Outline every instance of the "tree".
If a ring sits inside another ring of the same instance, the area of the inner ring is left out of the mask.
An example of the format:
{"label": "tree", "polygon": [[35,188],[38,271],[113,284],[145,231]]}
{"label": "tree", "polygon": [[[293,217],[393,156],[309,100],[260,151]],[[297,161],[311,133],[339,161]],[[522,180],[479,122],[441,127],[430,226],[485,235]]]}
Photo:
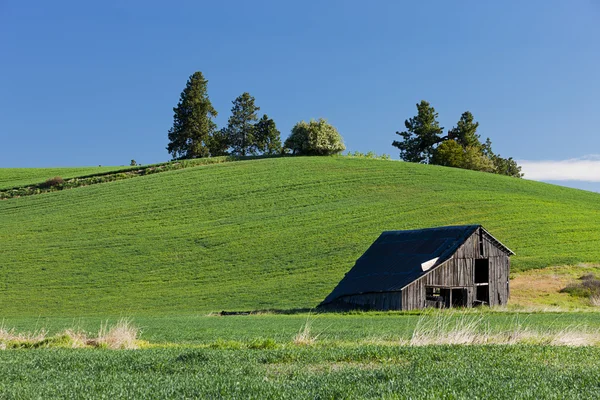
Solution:
{"label": "tree", "polygon": [[457,168],[463,168],[465,161],[465,152],[463,147],[455,140],[447,140],[440,144],[437,148],[433,155],[431,160],[431,164]]}
{"label": "tree", "polygon": [[467,111],[462,114],[462,115],[456,127],[451,129],[448,133],[448,139],[453,139],[464,148],[471,147],[481,147],[480,139],[480,135],[477,134],[478,122],[474,122],[474,118],[471,112]]}
{"label": "tree", "polygon": [[261,109],[255,105],[255,99],[249,93],[245,92],[233,101],[233,106],[231,110],[232,114],[229,118],[227,129],[228,140],[233,154],[245,156],[248,153],[252,153],[255,145],[254,130],[253,122],[258,120],[256,112]]}
{"label": "tree", "polygon": [[481,152],[481,146],[476,145],[464,147],[456,140],[450,139],[445,141],[437,147],[431,160],[431,164],[440,165],[450,167],[475,170],[494,173],[495,169],[493,161]]}
{"label": "tree", "polygon": [[512,157],[506,158],[501,157],[499,154],[497,156],[492,150],[492,142],[488,137],[485,142],[482,146],[482,150],[485,155],[493,162],[494,166],[494,172],[498,174],[505,175],[518,178],[522,178],[524,175],[521,171],[522,169]]}
{"label": "tree", "polygon": [[254,125],[255,150],[261,153],[271,155],[281,153],[282,147],[280,136],[280,133],[277,129],[274,120],[269,118],[266,114]]}
{"label": "tree", "polygon": [[214,132],[207,144],[210,154],[212,157],[229,155],[228,150],[230,147],[228,133],[226,127]]}
{"label": "tree", "polygon": [[438,114],[432,106],[426,101],[422,100],[417,106],[418,112],[416,116],[405,121],[406,131],[395,133],[403,137],[403,141],[393,141],[392,145],[400,150],[400,157],[405,161],[421,163],[429,163],[433,155],[436,145],[444,140],[442,136],[444,128],[439,126],[437,119]]}
{"label": "tree", "polygon": [[284,147],[291,150],[293,154],[304,155],[330,155],[342,152],[345,148],[342,137],[335,128],[324,119],[320,118],[309,122],[301,121],[294,126],[290,135],[285,142]]}
{"label": "tree", "polygon": [[185,89],[182,91],[178,105],[173,109],[174,113],[174,120],[172,128],[168,132],[169,143],[167,149],[174,159],[181,159],[205,157],[210,155],[208,144],[217,126],[212,119],[217,116],[217,112],[213,107],[209,99],[207,92],[207,81],[201,72],[195,72],[187,81]]}
{"label": "tree", "polygon": [[514,177],[521,178],[525,175],[521,171],[522,169],[512,157],[507,158],[503,158],[499,155],[494,155],[492,158],[495,168],[495,173]]}

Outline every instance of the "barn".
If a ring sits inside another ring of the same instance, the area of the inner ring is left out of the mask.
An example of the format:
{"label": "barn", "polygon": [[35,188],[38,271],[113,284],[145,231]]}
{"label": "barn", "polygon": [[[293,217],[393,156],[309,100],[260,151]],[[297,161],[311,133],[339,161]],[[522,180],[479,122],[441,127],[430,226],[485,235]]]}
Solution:
{"label": "barn", "polygon": [[349,309],[410,310],[431,307],[442,308],[505,305],[509,296],[509,284],[510,256],[515,254],[480,225],[440,227],[426,229],[383,232],[379,237],[357,261],[353,267],[318,307],[322,309]]}

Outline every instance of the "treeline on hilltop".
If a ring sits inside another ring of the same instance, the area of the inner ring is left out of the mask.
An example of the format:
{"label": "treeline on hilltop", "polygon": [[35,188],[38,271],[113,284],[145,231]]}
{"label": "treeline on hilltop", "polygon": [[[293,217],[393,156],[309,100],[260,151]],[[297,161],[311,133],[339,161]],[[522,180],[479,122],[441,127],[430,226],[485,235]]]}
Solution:
{"label": "treeline on hilltop", "polygon": [[299,122],[294,127],[288,139],[282,145],[280,133],[274,121],[265,114],[259,119],[258,114],[260,108],[255,103],[255,98],[247,92],[243,93],[234,100],[227,126],[219,129],[213,120],[218,114],[210,101],[207,91],[207,81],[201,72],[195,72],[188,80],[185,88],[181,94],[179,102],[174,109],[174,123],[168,134],[169,143],[167,149],[174,159],[184,159],[233,155],[237,156],[256,155],[294,154],[301,155],[330,155],[346,150],[342,138],[335,128],[323,119]]}
{"label": "treeline on hilltop", "polygon": [[492,143],[488,137],[483,144],[477,131],[479,123],[475,121],[471,112],[467,111],[463,113],[456,127],[452,127],[444,137],[444,128],[439,126],[437,119],[438,114],[432,106],[426,101],[422,100],[417,106],[417,115],[405,121],[405,131],[395,133],[402,137],[402,141],[395,141],[391,144],[400,150],[400,157],[405,161],[430,164],[481,171],[522,178],[521,168],[512,157],[504,158],[492,151]]}
{"label": "treeline on hilltop", "polygon": [[[169,142],[167,148],[173,159],[188,159],[232,155],[236,156],[289,154],[298,155],[328,155],[337,154],[345,150],[344,142],[337,129],[323,119],[299,122],[293,127],[289,136],[283,143],[275,121],[265,113],[259,118],[260,107],[256,105],[255,98],[245,91],[234,100],[227,126],[218,129],[213,119],[218,115],[209,98],[207,90],[208,82],[200,71],[190,76],[175,108],[173,125],[168,133]],[[504,158],[492,151],[490,138],[481,143],[477,130],[479,125],[469,111],[463,113],[457,125],[444,136],[444,130],[437,121],[438,114],[428,102],[423,100],[417,105],[418,115],[405,121],[405,131],[395,132],[403,138],[391,144],[400,150],[400,158],[404,161],[439,165],[495,173],[522,178],[521,167],[511,158]]]}

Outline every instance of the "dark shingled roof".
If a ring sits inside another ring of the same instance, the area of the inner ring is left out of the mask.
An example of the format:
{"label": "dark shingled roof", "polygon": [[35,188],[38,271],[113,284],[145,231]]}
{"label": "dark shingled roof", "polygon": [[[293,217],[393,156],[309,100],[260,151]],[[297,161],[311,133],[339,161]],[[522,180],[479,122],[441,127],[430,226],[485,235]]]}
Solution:
{"label": "dark shingled roof", "polygon": [[[402,231],[385,231],[379,237],[357,261],[355,265],[345,276],[337,286],[321,304],[327,304],[342,296],[364,293],[395,291],[401,289],[451,257],[462,244],[481,226],[477,225],[466,225]],[[439,258],[428,271],[423,271],[421,264]],[[512,254],[510,250],[499,242],[497,244]]]}

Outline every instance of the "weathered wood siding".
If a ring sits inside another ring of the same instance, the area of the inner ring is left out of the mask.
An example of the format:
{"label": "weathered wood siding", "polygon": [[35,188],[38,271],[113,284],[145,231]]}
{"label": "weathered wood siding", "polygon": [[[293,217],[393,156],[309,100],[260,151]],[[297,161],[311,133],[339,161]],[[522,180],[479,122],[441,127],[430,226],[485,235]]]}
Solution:
{"label": "weathered wood siding", "polygon": [[402,291],[402,310],[420,309],[428,306],[425,295],[426,286],[462,287],[467,289],[467,306],[472,305],[475,300],[476,288],[474,281],[475,271],[475,260],[479,258],[489,259],[489,305],[503,305],[507,303],[509,294],[508,279],[510,265],[509,255],[501,248],[496,245],[493,240],[483,230],[479,229],[463,244],[447,262],[433,269],[429,273],[405,287]]}
{"label": "weathered wood siding", "polygon": [[401,291],[391,291],[393,292],[373,293],[368,293],[342,297],[336,300],[329,308],[337,308],[341,309],[348,308],[358,308],[382,310],[402,310],[401,295]]}

